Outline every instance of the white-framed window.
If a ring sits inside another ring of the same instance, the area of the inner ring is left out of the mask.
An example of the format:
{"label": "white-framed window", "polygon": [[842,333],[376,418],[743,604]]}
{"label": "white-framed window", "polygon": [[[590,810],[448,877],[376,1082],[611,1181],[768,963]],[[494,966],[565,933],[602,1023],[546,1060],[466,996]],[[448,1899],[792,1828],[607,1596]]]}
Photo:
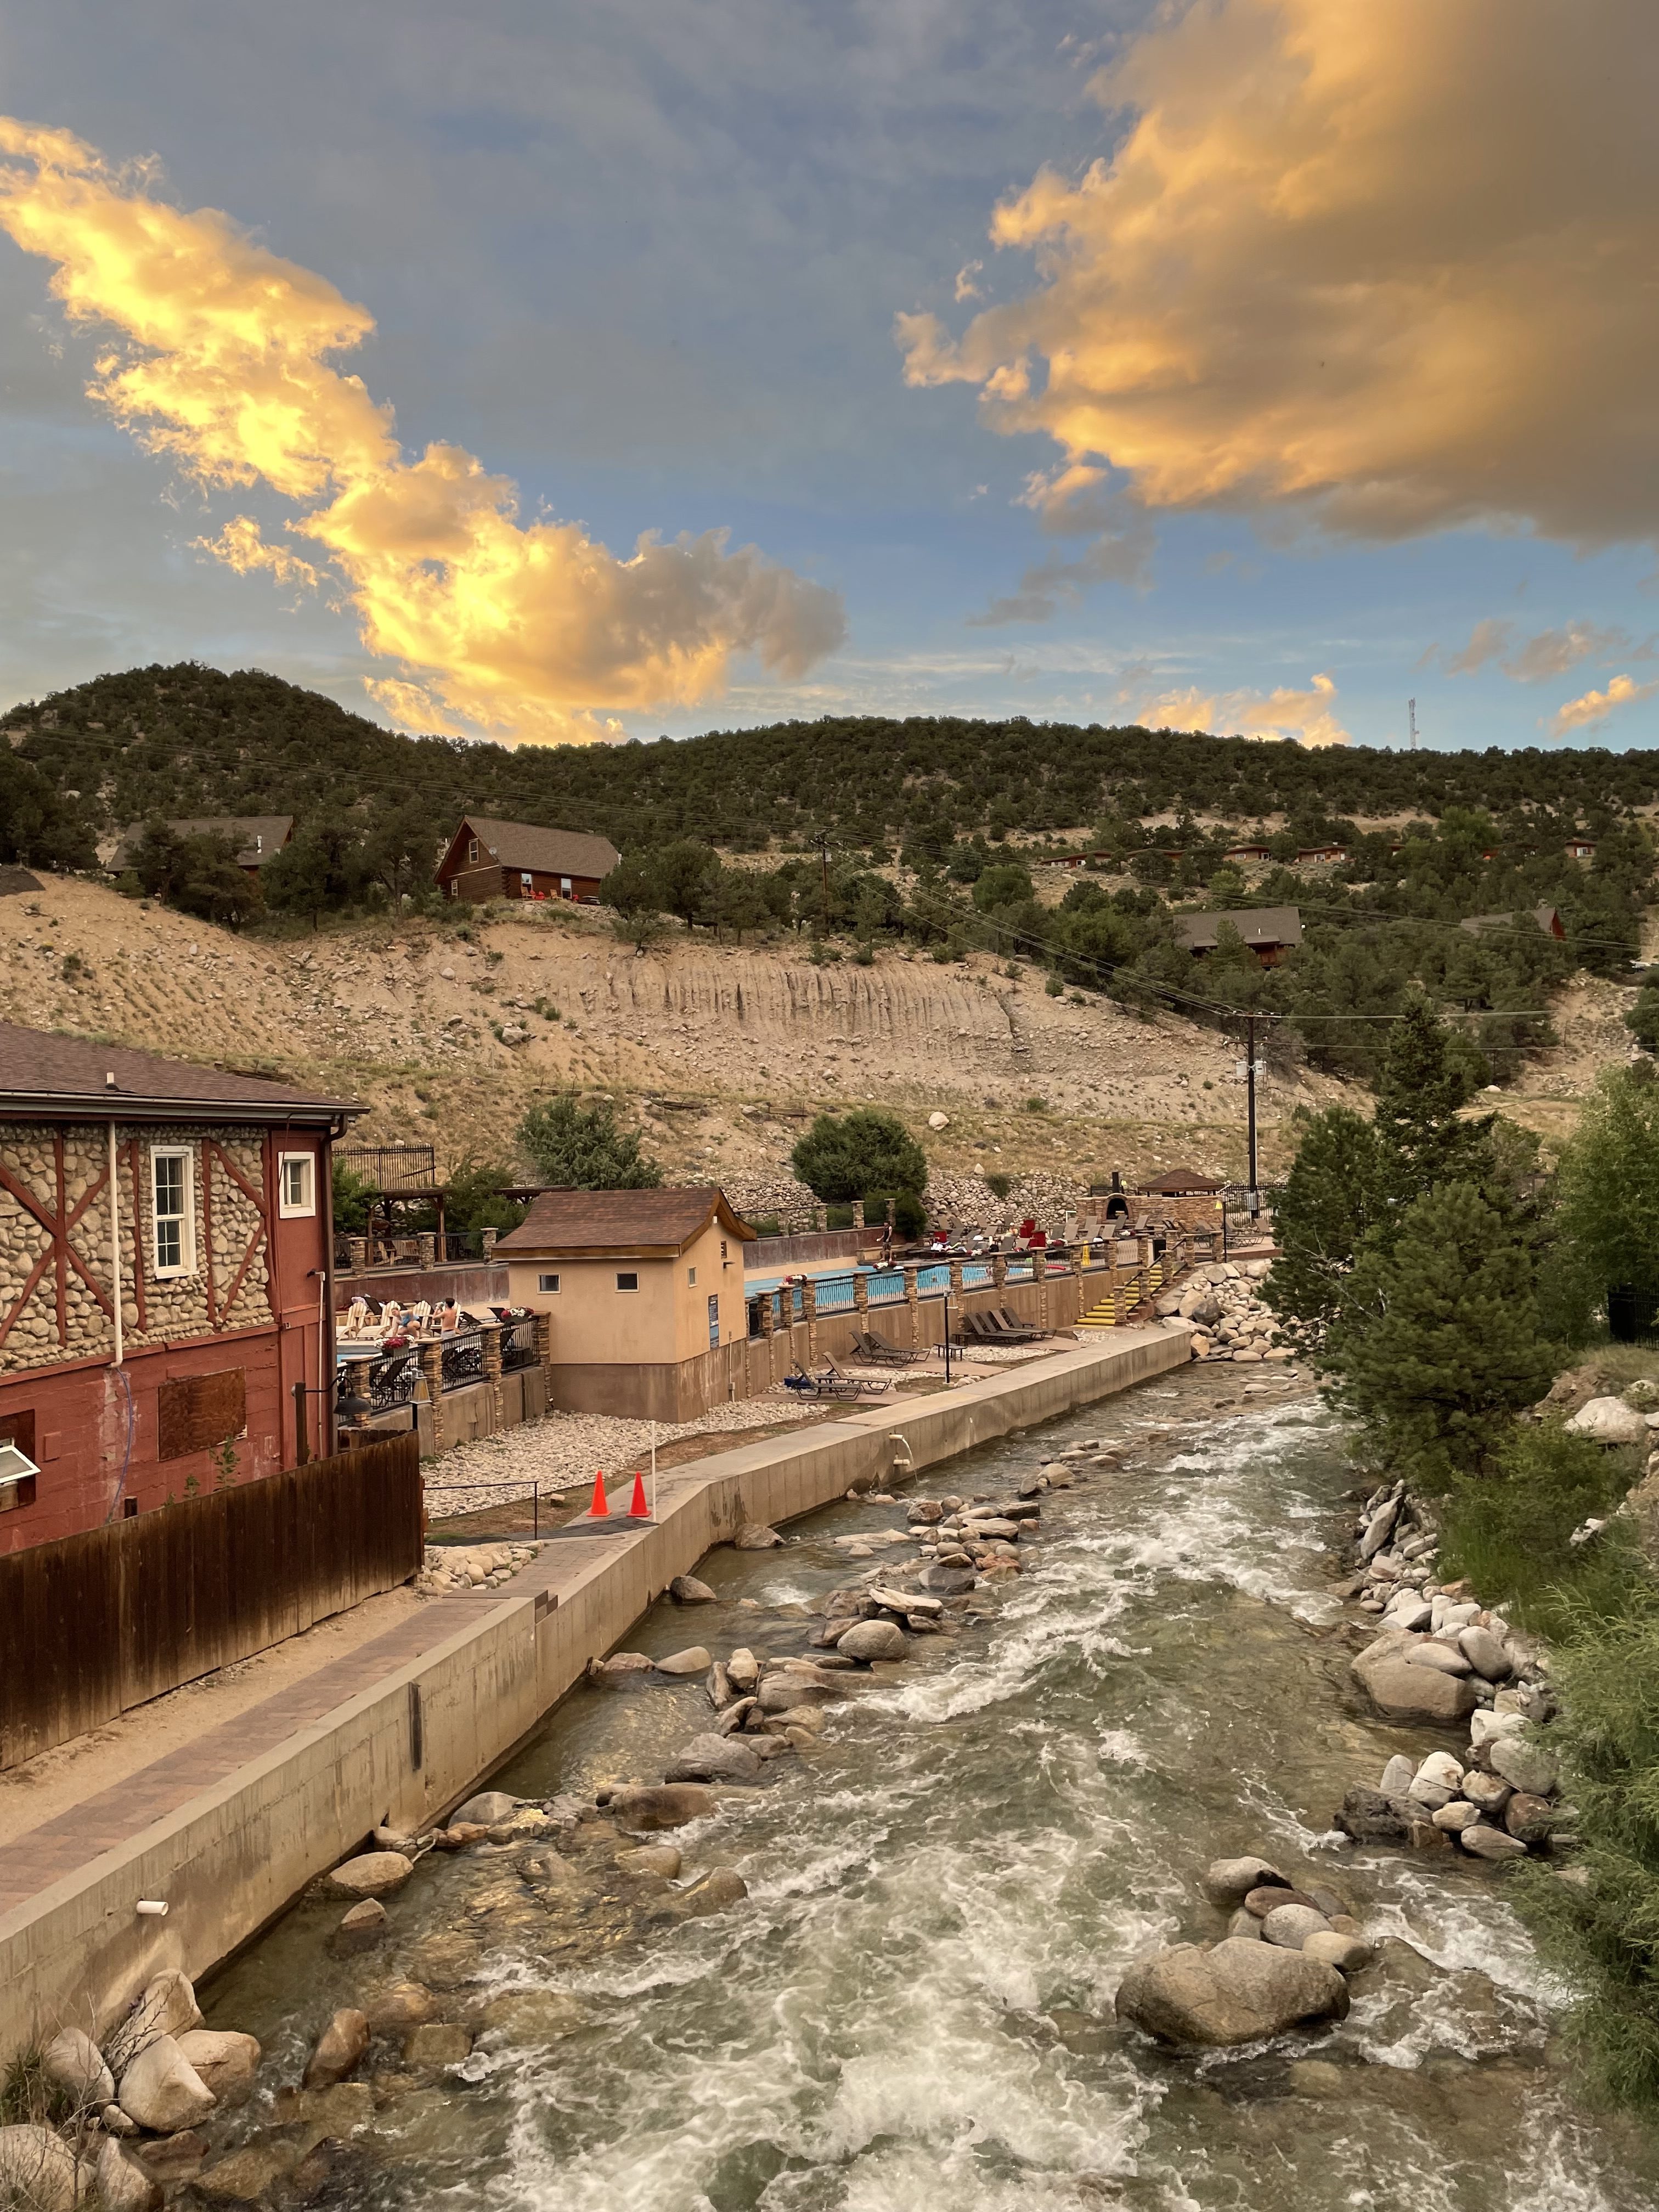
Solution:
{"label": "white-framed window", "polygon": [[618,1271],[616,1276],[616,1287],[618,1292],[637,1292],[639,1286],[638,1271]]}
{"label": "white-framed window", "polygon": [[449,884],[449,895],[452,899],[459,897],[459,880],[455,878],[452,878]]}
{"label": "white-framed window", "polygon": [[687,1278],[689,1286],[695,1286],[696,1282],[696,1269],[695,1266],[688,1267]]}
{"label": "white-framed window", "polygon": [[152,1269],[157,1279],[173,1279],[193,1273],[196,1269],[193,1157],[188,1147],[159,1146],[152,1148],[150,1158],[152,1215]]}
{"label": "white-framed window", "polygon": [[473,838],[469,841],[467,850],[468,865],[475,865],[478,862],[480,855],[479,840]]}
{"label": "white-framed window", "polygon": [[560,1275],[556,1273],[539,1273],[538,1278],[538,1291],[544,1293],[558,1293],[560,1290]]}
{"label": "white-framed window", "polygon": [[280,1154],[278,1163],[279,1215],[283,1218],[313,1217],[316,1212],[314,1156],[308,1152]]}

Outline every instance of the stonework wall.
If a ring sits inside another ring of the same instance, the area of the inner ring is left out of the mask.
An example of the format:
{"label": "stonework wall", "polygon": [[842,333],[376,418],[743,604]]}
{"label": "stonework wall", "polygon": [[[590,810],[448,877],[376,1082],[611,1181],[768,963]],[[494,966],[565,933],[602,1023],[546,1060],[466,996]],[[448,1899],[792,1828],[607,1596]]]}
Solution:
{"label": "stonework wall", "polygon": [[[264,1152],[258,1131],[185,1124],[125,1128],[117,1123],[118,1192],[124,1334],[127,1349],[270,1322],[269,1241],[264,1231]],[[109,1356],[113,1343],[107,1124],[0,1123],[0,1375],[65,1360]],[[154,1268],[152,1147],[185,1147],[193,1163],[196,1265],[191,1274],[158,1279]]]}

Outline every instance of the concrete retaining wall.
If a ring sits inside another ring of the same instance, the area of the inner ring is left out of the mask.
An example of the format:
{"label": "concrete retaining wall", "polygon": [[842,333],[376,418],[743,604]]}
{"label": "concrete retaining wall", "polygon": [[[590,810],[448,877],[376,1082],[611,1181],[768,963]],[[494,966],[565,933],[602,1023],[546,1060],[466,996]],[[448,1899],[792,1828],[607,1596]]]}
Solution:
{"label": "concrete retaining wall", "polygon": [[[147,1979],[166,1965],[202,1975],[273,1918],[309,1881],[349,1853],[379,1822],[411,1832],[441,1816],[517,1748],[598,1656],[611,1649],[670,1582],[749,1520],[782,1523],[832,1501],[857,1482],[908,1474],[1054,1417],[1188,1361],[1188,1331],[1125,1329],[1031,1369],[1014,1370],[936,1396],[860,1411],[805,1432],[743,1447],[663,1475],[655,1525],[632,1536],[596,1539],[574,1569],[556,1545],[541,1560],[557,1560],[559,1589],[516,1596],[161,1821],[0,1919],[0,2050],[10,2051],[68,2019],[94,2029],[122,2012]],[[167,1918],[138,1918],[139,1898],[167,1899]]]}

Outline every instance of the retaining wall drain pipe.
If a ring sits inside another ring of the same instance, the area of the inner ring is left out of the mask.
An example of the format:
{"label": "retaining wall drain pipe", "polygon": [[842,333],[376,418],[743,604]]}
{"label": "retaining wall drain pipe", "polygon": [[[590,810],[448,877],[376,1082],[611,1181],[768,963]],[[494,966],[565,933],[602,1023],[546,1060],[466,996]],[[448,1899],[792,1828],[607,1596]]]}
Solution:
{"label": "retaining wall drain pipe", "polygon": [[890,1432],[888,1440],[890,1446],[903,1446],[904,1458],[902,1463],[895,1450],[892,1460],[892,1473],[897,1473],[902,1465],[913,1473],[916,1470],[908,1439],[897,1432]]}
{"label": "retaining wall drain pipe", "polygon": [[139,1899],[135,1909],[139,1917],[166,1917],[170,1907],[167,1901],[154,1899]]}

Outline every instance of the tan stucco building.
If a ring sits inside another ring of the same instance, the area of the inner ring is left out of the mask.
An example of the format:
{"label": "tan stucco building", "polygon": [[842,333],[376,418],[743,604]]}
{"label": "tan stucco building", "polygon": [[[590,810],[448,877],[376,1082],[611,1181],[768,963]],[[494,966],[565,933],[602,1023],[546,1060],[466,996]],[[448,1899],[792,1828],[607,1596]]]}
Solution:
{"label": "tan stucco building", "polygon": [[753,1236],[716,1187],[592,1192],[565,1190],[540,1193],[522,1224],[496,1243],[496,1255],[507,1260],[512,1303],[552,1316],[551,1401],[566,1409],[683,1421],[750,1391],[743,1247]]}

